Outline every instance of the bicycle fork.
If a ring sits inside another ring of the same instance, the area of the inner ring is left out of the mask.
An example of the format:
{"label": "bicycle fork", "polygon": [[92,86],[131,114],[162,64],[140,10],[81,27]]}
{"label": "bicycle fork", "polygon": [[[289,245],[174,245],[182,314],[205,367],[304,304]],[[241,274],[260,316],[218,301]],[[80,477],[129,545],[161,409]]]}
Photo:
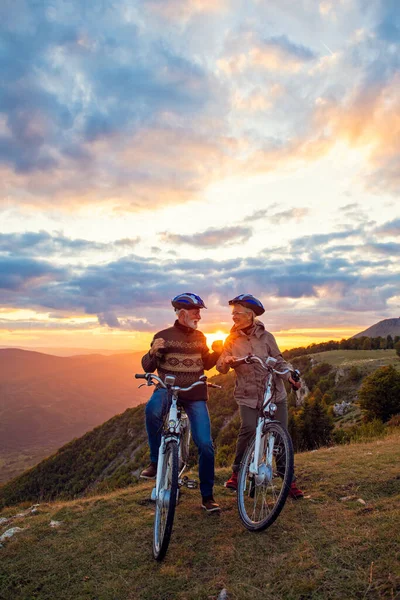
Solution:
{"label": "bicycle fork", "polygon": [[161,478],[162,478],[164,469],[163,469],[165,453],[166,453],[166,440],[164,436],[162,436],[162,442],[160,446],[157,465],[157,469],[156,482],[154,487],[151,493],[151,500],[155,501],[160,498]]}
{"label": "bicycle fork", "polygon": [[[265,421],[264,417],[259,417],[256,429],[255,445],[253,459],[249,467],[250,474],[254,475],[256,483],[260,484],[266,481],[271,481],[273,476],[273,469],[272,465],[275,436],[271,433],[266,440],[262,437],[263,429]],[[265,462],[261,460],[265,452]]]}

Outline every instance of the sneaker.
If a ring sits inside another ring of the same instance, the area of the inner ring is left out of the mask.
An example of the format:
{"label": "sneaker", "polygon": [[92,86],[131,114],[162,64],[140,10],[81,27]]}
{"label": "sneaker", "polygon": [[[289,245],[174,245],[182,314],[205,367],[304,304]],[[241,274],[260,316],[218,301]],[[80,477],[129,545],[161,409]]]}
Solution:
{"label": "sneaker", "polygon": [[224,487],[231,489],[236,491],[238,486],[238,473],[234,472],[233,472],[230,478],[225,482]]}
{"label": "sneaker", "polygon": [[204,508],[205,509],[207,513],[215,512],[219,512],[220,511],[220,507],[219,506],[215,501],[213,497],[214,496],[209,496],[205,497],[202,497],[202,508]]}
{"label": "sneaker", "polygon": [[296,500],[302,498],[304,495],[302,491],[298,488],[295,482],[293,482],[290,487],[289,493],[289,497]]}
{"label": "sneaker", "polygon": [[140,478],[149,479],[153,479],[156,477],[157,473],[157,464],[153,462],[151,462],[149,466],[141,472],[140,477]]}

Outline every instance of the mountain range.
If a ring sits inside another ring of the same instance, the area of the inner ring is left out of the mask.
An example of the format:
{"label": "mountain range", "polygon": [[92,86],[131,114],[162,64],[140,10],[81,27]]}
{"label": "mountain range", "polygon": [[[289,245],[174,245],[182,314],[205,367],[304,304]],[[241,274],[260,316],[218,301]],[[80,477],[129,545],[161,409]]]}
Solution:
{"label": "mountain range", "polygon": [[[140,361],[143,352],[108,356],[96,355],[61,357],[17,349],[0,349],[0,481],[37,462],[73,438],[80,436],[116,414],[146,401],[149,395],[148,388],[138,389],[138,384],[133,377],[134,372],[142,372]],[[15,464],[13,469],[6,468],[6,474],[2,473],[3,468],[11,463]]]}
{"label": "mountain range", "polygon": [[391,334],[392,338],[396,336],[400,336],[400,317],[398,318],[393,318],[382,320],[363,331],[352,336],[353,338],[366,337],[376,338],[377,337],[386,337]]}

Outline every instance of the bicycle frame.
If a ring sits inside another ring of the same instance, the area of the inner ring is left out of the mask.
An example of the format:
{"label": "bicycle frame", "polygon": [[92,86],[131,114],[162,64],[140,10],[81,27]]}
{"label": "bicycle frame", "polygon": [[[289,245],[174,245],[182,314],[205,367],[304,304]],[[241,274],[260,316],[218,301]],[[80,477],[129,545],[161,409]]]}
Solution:
{"label": "bicycle frame", "polygon": [[190,435],[189,420],[182,407],[178,406],[178,392],[187,392],[199,385],[206,385],[210,387],[221,388],[217,385],[208,383],[205,374],[187,388],[183,388],[174,385],[176,378],[172,375],[166,375],[164,381],[158,376],[151,373],[135,374],[135,379],[146,379],[148,385],[154,385],[154,381],[167,391],[168,410],[161,437],[157,467],[156,484],[151,493],[151,499],[156,502],[153,536],[153,555],[156,560],[162,560],[166,554],[171,536],[175,512],[180,486],[185,485],[190,488],[198,486],[195,481],[181,476],[187,466],[188,450]]}
{"label": "bicycle frame", "polygon": [[[288,369],[282,372],[278,371],[273,368],[278,361],[272,357],[268,357],[264,362],[258,357],[255,356],[246,358],[247,362],[254,361],[258,362],[264,369],[268,370],[268,374],[266,382],[263,402],[261,412],[257,422],[255,444],[254,457],[249,467],[249,472],[254,475],[258,475],[259,471],[260,457],[264,450],[261,446],[262,433],[265,422],[273,421],[277,408],[276,404],[272,402],[272,391],[273,373],[283,375],[291,371]],[[269,447],[266,453],[266,475],[272,477],[272,468],[273,448],[274,440],[270,438],[269,443]]]}
{"label": "bicycle frame", "polygon": [[[171,395],[171,403],[167,418],[168,431],[166,428],[162,434],[161,442],[158,459],[156,482],[155,488],[153,489],[152,498],[154,500],[159,497],[160,491],[162,467],[163,462],[167,445],[171,440],[177,440],[178,444],[180,461],[182,461],[182,430],[186,427],[190,427],[186,414],[184,419],[188,421],[184,426],[183,423],[182,412],[179,416],[180,409],[178,407],[177,393],[167,385],[168,395]],[[178,480],[181,479],[183,473],[187,467],[186,461],[178,474]]]}
{"label": "bicycle frame", "polygon": [[[183,485],[192,488],[197,487],[197,482],[194,480],[189,480],[185,477],[182,481],[182,475],[188,466],[187,461],[188,449],[190,441],[190,425],[189,420],[183,408],[178,406],[178,395],[180,391],[187,391],[198,385],[206,385],[210,387],[220,388],[221,386],[207,382],[207,377],[203,376],[189,388],[182,388],[174,385],[176,378],[172,375],[166,375],[164,382],[157,376],[150,373],[143,375],[135,375],[135,378],[145,378],[147,381],[147,385],[153,385],[152,380],[156,381],[167,391],[169,408],[168,415],[166,420],[167,426],[163,429],[158,458],[156,482],[151,494],[151,498],[154,502],[158,499],[160,492],[162,468],[168,442],[172,440],[176,440],[178,444],[179,454],[179,461],[183,463],[178,475],[179,488]],[[181,439],[186,428],[189,432],[186,440]],[[183,447],[184,442],[187,448]]]}

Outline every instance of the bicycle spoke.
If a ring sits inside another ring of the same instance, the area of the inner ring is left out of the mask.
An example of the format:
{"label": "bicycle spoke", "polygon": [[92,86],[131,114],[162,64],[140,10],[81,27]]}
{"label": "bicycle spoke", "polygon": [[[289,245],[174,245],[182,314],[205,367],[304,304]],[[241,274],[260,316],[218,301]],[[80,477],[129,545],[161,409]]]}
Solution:
{"label": "bicycle spoke", "polygon": [[263,450],[260,457],[257,474],[250,474],[249,469],[254,456],[255,437],[249,446],[242,463],[239,475],[237,500],[240,518],[248,529],[254,531],[264,529],[273,523],[281,511],[286,500],[293,473],[293,451],[290,438],[287,432],[279,423],[271,422],[266,425],[262,440],[262,446]]}

